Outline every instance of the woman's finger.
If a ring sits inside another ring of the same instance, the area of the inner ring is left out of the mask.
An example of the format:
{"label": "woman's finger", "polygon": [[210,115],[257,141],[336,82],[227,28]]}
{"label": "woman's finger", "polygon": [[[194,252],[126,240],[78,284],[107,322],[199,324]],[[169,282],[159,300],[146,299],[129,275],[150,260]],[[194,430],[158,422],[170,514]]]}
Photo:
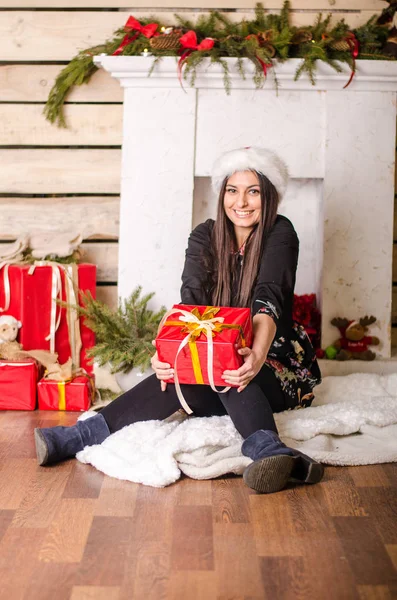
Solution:
{"label": "woman's finger", "polygon": [[255,373],[251,370],[242,376],[236,377],[229,376],[224,378],[225,383],[226,383],[239,386],[243,385],[247,382],[251,381],[254,377]]}
{"label": "woman's finger", "polygon": [[240,386],[237,390],[238,393],[242,392],[248,385],[251,382],[249,381],[244,384],[245,385]]}
{"label": "woman's finger", "polygon": [[251,365],[247,364],[243,364],[239,369],[235,370],[225,370],[222,375],[222,376],[227,377],[238,377],[249,371],[251,367]]}
{"label": "woman's finger", "polygon": [[174,375],[174,371],[172,370],[156,369],[155,372],[157,378],[160,379],[169,379],[173,377]]}
{"label": "woman's finger", "polygon": [[246,376],[247,374],[252,372],[252,365],[249,363],[245,363],[245,364],[241,366],[238,370],[230,371],[224,371],[222,375],[223,378],[233,378]]}
{"label": "woman's finger", "polygon": [[164,392],[165,392],[167,387],[167,383],[165,381],[161,381],[161,391]]}
{"label": "woman's finger", "polygon": [[167,369],[171,369],[171,365],[168,363],[163,363],[155,359],[154,361],[153,359],[152,365],[155,370],[158,370],[163,369],[163,370]]}
{"label": "woman's finger", "polygon": [[172,370],[161,370],[163,369],[156,371],[159,377],[166,379],[171,378],[174,376],[174,371]]}
{"label": "woman's finger", "polygon": [[252,353],[252,350],[250,348],[246,347],[243,347],[238,349],[238,353],[243,356],[245,355],[249,356],[248,355]]}

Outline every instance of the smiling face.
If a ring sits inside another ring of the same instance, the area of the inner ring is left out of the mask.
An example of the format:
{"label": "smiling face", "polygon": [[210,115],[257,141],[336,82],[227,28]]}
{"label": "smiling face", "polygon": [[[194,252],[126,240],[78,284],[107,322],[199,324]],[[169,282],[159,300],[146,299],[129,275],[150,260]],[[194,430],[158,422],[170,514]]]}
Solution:
{"label": "smiling face", "polygon": [[235,173],[228,179],[226,187],[223,201],[225,213],[232,223],[233,223],[238,243],[243,243],[253,229],[255,225],[259,223],[261,216],[261,195],[259,181],[257,174],[251,171],[241,171]]}

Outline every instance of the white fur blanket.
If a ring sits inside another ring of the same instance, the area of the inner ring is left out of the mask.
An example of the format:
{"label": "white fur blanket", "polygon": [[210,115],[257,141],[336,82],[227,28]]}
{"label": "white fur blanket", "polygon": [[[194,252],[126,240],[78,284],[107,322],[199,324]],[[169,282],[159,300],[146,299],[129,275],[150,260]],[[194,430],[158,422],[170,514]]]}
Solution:
{"label": "white fur blanket", "polygon": [[[281,439],[289,446],[299,449],[315,459],[330,465],[361,465],[388,462],[397,462],[397,373],[392,375],[356,374],[340,377],[326,377],[321,385],[315,389],[316,397],[312,407],[302,410],[286,411],[275,416]],[[187,418],[177,413],[165,421],[154,421],[140,422],[126,427],[110,436],[100,445],[87,447],[77,455],[78,460],[92,465],[109,476],[157,487],[163,487],[176,481],[183,473],[195,479],[208,479],[231,473],[241,474],[251,460],[241,454],[242,439],[234,427],[229,417]],[[93,413],[87,412],[79,418],[89,418]]]}

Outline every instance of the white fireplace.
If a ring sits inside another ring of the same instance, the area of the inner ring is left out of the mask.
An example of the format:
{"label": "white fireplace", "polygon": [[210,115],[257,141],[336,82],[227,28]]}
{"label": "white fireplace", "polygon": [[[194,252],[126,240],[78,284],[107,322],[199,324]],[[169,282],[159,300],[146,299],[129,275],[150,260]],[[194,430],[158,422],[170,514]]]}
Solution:
{"label": "white fireplace", "polygon": [[[306,75],[294,82],[295,71],[301,60],[292,59],[269,70],[263,89],[256,90],[251,77],[253,66],[246,60],[247,79],[240,78],[234,59],[228,59],[232,83],[230,96],[224,90],[223,75],[217,65],[200,67],[194,89],[185,82],[183,91],[176,76],[176,60],[170,57],[162,60],[149,78],[150,58],[99,56],[95,61],[117,78],[125,89],[121,189],[119,275],[119,294],[125,298],[138,283],[147,292],[156,291],[156,307],[164,303],[168,308],[179,300],[180,278],[187,239],[193,225],[214,214],[216,201],[211,192],[208,179],[213,161],[221,152],[241,146],[260,145],[275,150],[289,165],[291,179],[279,212],[287,215],[294,224],[301,241],[296,294],[316,292],[322,314],[322,348],[338,337],[338,332],[329,322],[335,315],[355,319],[372,313],[379,323],[370,330],[381,339],[381,344],[376,350],[380,357],[390,357],[393,229],[397,70],[397,63],[385,61],[357,61],[357,72],[348,89],[342,89],[351,74],[349,68],[342,63],[343,73],[337,73],[326,64],[318,62],[316,86],[312,86]],[[280,89],[275,90],[272,70],[277,74]]]}

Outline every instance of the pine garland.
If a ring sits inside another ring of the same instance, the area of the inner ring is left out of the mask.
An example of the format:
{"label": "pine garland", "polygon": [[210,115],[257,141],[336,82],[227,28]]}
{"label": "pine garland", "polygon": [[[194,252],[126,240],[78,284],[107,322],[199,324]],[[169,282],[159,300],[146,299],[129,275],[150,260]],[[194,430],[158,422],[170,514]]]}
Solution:
{"label": "pine garland", "polygon": [[[167,310],[163,307],[156,313],[147,308],[148,302],[153,298],[154,292],[141,296],[142,289],[139,285],[126,300],[120,301],[117,310],[113,310],[107,305],[93,298],[90,292],[80,294],[84,306],[74,306],[78,313],[84,317],[84,322],[96,335],[96,345],[87,351],[87,355],[98,361],[99,367],[108,363],[112,364],[112,373],[119,372],[127,372],[133,367],[140,367],[142,372],[150,366],[150,360],[155,351],[152,342],[156,336],[159,323]],[[65,302],[59,301],[59,305],[66,306]]]}
{"label": "pine garland", "polygon": [[[103,54],[112,55],[116,52],[125,56],[139,56],[149,47],[154,59],[149,72],[149,76],[163,56],[180,57],[185,50],[182,45],[178,49],[174,38],[193,31],[196,35],[198,44],[208,38],[215,41],[213,47],[205,50],[191,49],[183,60],[184,68],[183,76],[194,87],[197,68],[205,58],[210,58],[211,62],[219,64],[223,68],[225,89],[228,94],[231,88],[228,65],[224,57],[236,57],[240,75],[245,78],[242,58],[248,58],[255,65],[254,82],[257,87],[264,86],[266,65],[271,65],[273,58],[283,62],[289,58],[300,58],[304,60],[295,73],[295,81],[306,72],[315,86],[316,60],[324,61],[339,73],[342,69],[336,61],[346,62],[354,72],[355,62],[347,35],[358,41],[359,54],[356,58],[374,60],[396,60],[396,56],[389,53],[387,44],[389,33],[388,25],[392,20],[397,8],[397,3],[391,2],[378,18],[375,14],[361,27],[351,30],[342,17],[331,29],[329,14],[323,21],[322,12],[318,14],[314,25],[303,28],[292,27],[289,22],[290,2],[286,0],[280,14],[267,14],[262,4],[258,3],[255,8],[255,18],[250,21],[232,22],[224,15],[215,10],[206,15],[200,15],[196,24],[176,14],[177,26],[168,28],[154,17],[140,20],[142,26],[155,22],[160,33],[167,29],[173,36],[172,43],[161,43],[160,36],[151,38],[155,41],[151,46],[150,40],[141,33],[131,36],[131,40],[120,48],[127,33],[138,33],[123,27],[115,32],[115,37],[101,45],[95,46],[82,51],[59,73],[49,95],[44,111],[46,119],[62,127],[66,127],[63,107],[68,94],[74,86],[87,84],[97,69],[93,62],[93,55]],[[277,80],[273,69],[274,78],[277,89]]]}

